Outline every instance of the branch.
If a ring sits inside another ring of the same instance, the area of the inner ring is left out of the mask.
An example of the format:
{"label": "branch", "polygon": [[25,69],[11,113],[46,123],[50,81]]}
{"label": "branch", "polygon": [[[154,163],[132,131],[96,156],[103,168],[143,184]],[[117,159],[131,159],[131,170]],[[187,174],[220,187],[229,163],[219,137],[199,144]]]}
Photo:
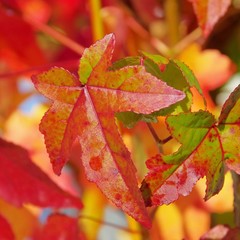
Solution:
{"label": "branch", "polygon": [[61,33],[57,31],[51,27],[47,25],[35,20],[34,18],[30,18],[26,16],[23,16],[23,18],[26,22],[34,27],[34,28],[39,30],[43,32],[52,37],[61,43],[65,46],[69,48],[73,51],[81,55],[83,54],[84,48],[83,46],[77,43]]}
{"label": "branch", "polygon": [[162,140],[159,138],[155,130],[151,124],[152,123],[147,123],[147,125],[157,145],[159,149],[160,153],[162,153],[163,152],[162,145],[167,143],[168,142],[172,139],[172,136],[168,136],[168,137]]}
{"label": "branch", "polygon": [[120,230],[125,231],[132,234],[142,234],[142,232],[141,231],[129,229],[125,227],[112,223],[101,220],[98,219],[90,216],[82,215],[80,213],[79,218],[85,219],[98,223],[106,225],[111,227],[116,228]]}
{"label": "branch", "polygon": [[92,29],[93,40],[94,42],[102,38],[103,38],[104,34],[102,20],[101,13],[100,15],[101,7],[101,1],[99,0],[90,0],[90,15],[91,19]]}

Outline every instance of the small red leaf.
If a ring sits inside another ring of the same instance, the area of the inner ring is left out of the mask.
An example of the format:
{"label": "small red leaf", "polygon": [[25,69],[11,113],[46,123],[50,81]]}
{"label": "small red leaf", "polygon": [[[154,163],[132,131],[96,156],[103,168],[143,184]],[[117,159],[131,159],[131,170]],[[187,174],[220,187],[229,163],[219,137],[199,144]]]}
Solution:
{"label": "small red leaf", "polygon": [[0,167],[2,170],[0,173],[0,197],[13,204],[19,206],[25,203],[31,203],[43,207],[74,207],[81,208],[82,206],[80,200],[74,197],[60,189],[46,174],[31,161],[26,150],[18,146],[0,139]]}

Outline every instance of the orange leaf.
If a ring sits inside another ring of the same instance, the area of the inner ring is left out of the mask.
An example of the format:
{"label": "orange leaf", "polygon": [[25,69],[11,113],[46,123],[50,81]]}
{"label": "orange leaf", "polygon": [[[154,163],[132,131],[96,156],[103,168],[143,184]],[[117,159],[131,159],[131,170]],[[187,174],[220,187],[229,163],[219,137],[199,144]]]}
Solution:
{"label": "orange leaf", "polygon": [[81,157],[89,180],[95,182],[109,199],[126,212],[140,222],[149,228],[150,224],[141,194],[138,188],[138,184],[135,173],[136,169],[131,159],[130,154],[124,144],[117,127],[114,116],[115,112],[132,111],[138,113],[148,114],[170,105],[184,98],[185,94],[168,86],[163,82],[145,71],[144,66],[135,66],[127,67],[114,71],[109,71],[115,40],[114,36],[110,34],[89,48],[85,50],[81,59],[78,73],[80,78],[80,83],[75,76],[62,68],[54,68],[44,73],[33,76],[33,81],[37,89],[44,95],[53,100],[53,104],[43,118],[40,125],[40,130],[44,135],[47,149],[56,174],[60,174],[63,166],[68,160],[72,145],[76,139],[80,143],[82,152]]}
{"label": "orange leaf", "polygon": [[231,0],[221,0],[223,1],[215,0],[189,0],[192,2],[195,13],[197,16],[198,21],[199,25],[202,29],[205,36],[206,37],[209,35],[215,25],[218,21],[226,12],[231,3]]}

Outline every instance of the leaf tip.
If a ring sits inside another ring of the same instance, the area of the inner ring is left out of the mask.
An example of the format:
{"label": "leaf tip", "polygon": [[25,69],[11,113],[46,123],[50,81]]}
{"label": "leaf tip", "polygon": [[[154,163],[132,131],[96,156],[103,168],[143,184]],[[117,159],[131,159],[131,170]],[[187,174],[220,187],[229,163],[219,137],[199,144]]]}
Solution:
{"label": "leaf tip", "polygon": [[52,165],[53,171],[56,175],[60,176],[62,171],[62,169],[64,165],[63,161],[59,158],[60,159],[55,160],[57,161],[52,162]]}

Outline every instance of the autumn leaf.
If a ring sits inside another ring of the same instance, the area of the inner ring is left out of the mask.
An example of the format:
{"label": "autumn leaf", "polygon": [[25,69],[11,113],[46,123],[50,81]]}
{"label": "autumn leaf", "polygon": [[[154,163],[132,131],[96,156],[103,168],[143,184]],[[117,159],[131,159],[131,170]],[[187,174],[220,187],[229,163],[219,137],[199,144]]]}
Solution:
{"label": "autumn leaf", "polygon": [[82,206],[80,200],[74,197],[60,189],[55,183],[50,180],[50,178],[35,165],[31,161],[26,150],[18,146],[8,142],[0,138],[0,167],[5,171],[1,171],[0,176],[1,181],[0,182],[0,197],[6,201],[16,206],[20,206],[25,203],[31,203],[43,207],[54,207],[58,208],[63,207],[72,207],[81,208]]}
{"label": "autumn leaf", "polygon": [[37,240],[42,240],[63,239],[69,239],[83,240],[85,239],[81,233],[78,224],[78,219],[61,214],[53,214],[48,217],[47,222],[44,226],[42,230],[38,233],[36,238],[33,239]]}
{"label": "autumn leaf", "polygon": [[[6,63],[9,68],[16,70],[20,70],[29,66],[33,66],[40,65],[45,63],[45,59],[44,55],[42,51],[38,45],[34,33],[33,29],[20,17],[14,14],[9,14],[9,12],[4,10],[0,7],[0,24],[1,30],[0,53],[0,58],[3,63]],[[22,47],[24,46],[29,46],[26,48]]]}
{"label": "autumn leaf", "polygon": [[221,143],[219,140],[219,133],[215,125],[215,118],[208,112],[200,111],[196,113],[185,113],[175,116],[169,116],[167,119],[168,128],[172,134],[182,145],[177,151],[171,155],[162,156],[158,156],[147,161],[147,165],[150,171],[144,180],[141,188],[145,201],[149,205],[157,205],[168,204],[178,199],[180,195],[185,196],[189,194],[197,181],[204,176],[206,176],[207,182],[207,187],[205,199],[209,199],[213,195],[219,192],[222,188],[224,176],[223,157],[223,153],[221,147]]}
{"label": "autumn leaf", "polygon": [[80,62],[78,73],[80,80],[63,68],[54,68],[46,72],[33,76],[33,82],[38,90],[53,101],[52,105],[41,121],[40,130],[44,135],[46,145],[53,167],[55,173],[60,174],[63,166],[68,160],[72,145],[76,140],[80,143],[82,152],[79,157],[83,164],[88,179],[96,183],[106,196],[115,204],[144,225],[149,227],[150,223],[147,214],[138,186],[135,167],[119,133],[114,118],[114,112],[131,111],[138,113],[148,114],[170,105],[184,98],[185,94],[168,86],[164,83],[150,74],[146,72],[144,66],[137,66],[127,67],[114,71],[109,71],[115,40],[114,35],[110,34],[87,49],[86,48]]}
{"label": "autumn leaf", "polygon": [[192,2],[194,10],[198,20],[199,25],[202,29],[205,36],[206,37],[210,34],[213,28],[222,16],[223,17],[231,3],[231,1],[229,0],[225,0],[221,1],[217,0],[190,0],[190,2]]}
{"label": "autumn leaf", "polygon": [[[12,205],[12,204],[5,201],[1,198],[0,199],[0,215],[5,218],[10,225],[12,229],[12,231],[15,237],[14,239],[17,240],[21,239],[25,239],[30,236],[31,236],[34,231],[39,228],[39,220],[38,218],[37,211],[31,211],[29,206],[31,205],[29,204],[25,204],[21,207]],[[21,221],[18,220],[21,219]],[[33,210],[33,205],[32,208]]]}
{"label": "autumn leaf", "polygon": [[166,82],[170,86],[174,88],[182,91],[185,93],[186,97],[182,100],[168,107],[155,112],[151,114],[137,114],[133,112],[121,112],[116,114],[116,116],[125,126],[129,128],[133,127],[136,123],[140,121],[151,122],[157,122],[157,116],[165,116],[171,114],[177,114],[181,112],[185,112],[190,111],[192,103],[192,93],[191,89],[194,88],[200,95],[205,105],[205,100],[203,97],[203,93],[198,81],[189,67],[182,62],[178,60],[170,60],[166,58],[159,55],[155,55],[144,52],[142,52],[143,57],[129,57],[122,59],[116,62],[112,65],[111,69],[115,70],[125,66],[144,65],[147,71],[162,81]]}
{"label": "autumn leaf", "polygon": [[220,191],[223,185],[224,177],[224,163],[231,169],[240,174],[240,166],[239,162],[240,156],[240,134],[239,130],[240,122],[240,115],[239,111],[240,103],[240,84],[231,94],[222,109],[218,124],[210,113],[202,111],[195,113],[183,113],[176,116],[169,116],[167,119],[168,128],[174,138],[182,144],[178,151],[170,155],[163,156],[159,155],[148,160],[147,165],[149,172],[143,181],[141,189],[144,199],[147,205],[157,205],[168,204],[178,199],[179,195],[185,196],[189,194],[195,184],[201,177],[206,176],[206,190],[205,201]]}
{"label": "autumn leaf", "polygon": [[1,239],[12,240],[16,239],[15,238],[12,230],[10,225],[6,219],[2,216],[0,214],[0,223],[1,235]]}

